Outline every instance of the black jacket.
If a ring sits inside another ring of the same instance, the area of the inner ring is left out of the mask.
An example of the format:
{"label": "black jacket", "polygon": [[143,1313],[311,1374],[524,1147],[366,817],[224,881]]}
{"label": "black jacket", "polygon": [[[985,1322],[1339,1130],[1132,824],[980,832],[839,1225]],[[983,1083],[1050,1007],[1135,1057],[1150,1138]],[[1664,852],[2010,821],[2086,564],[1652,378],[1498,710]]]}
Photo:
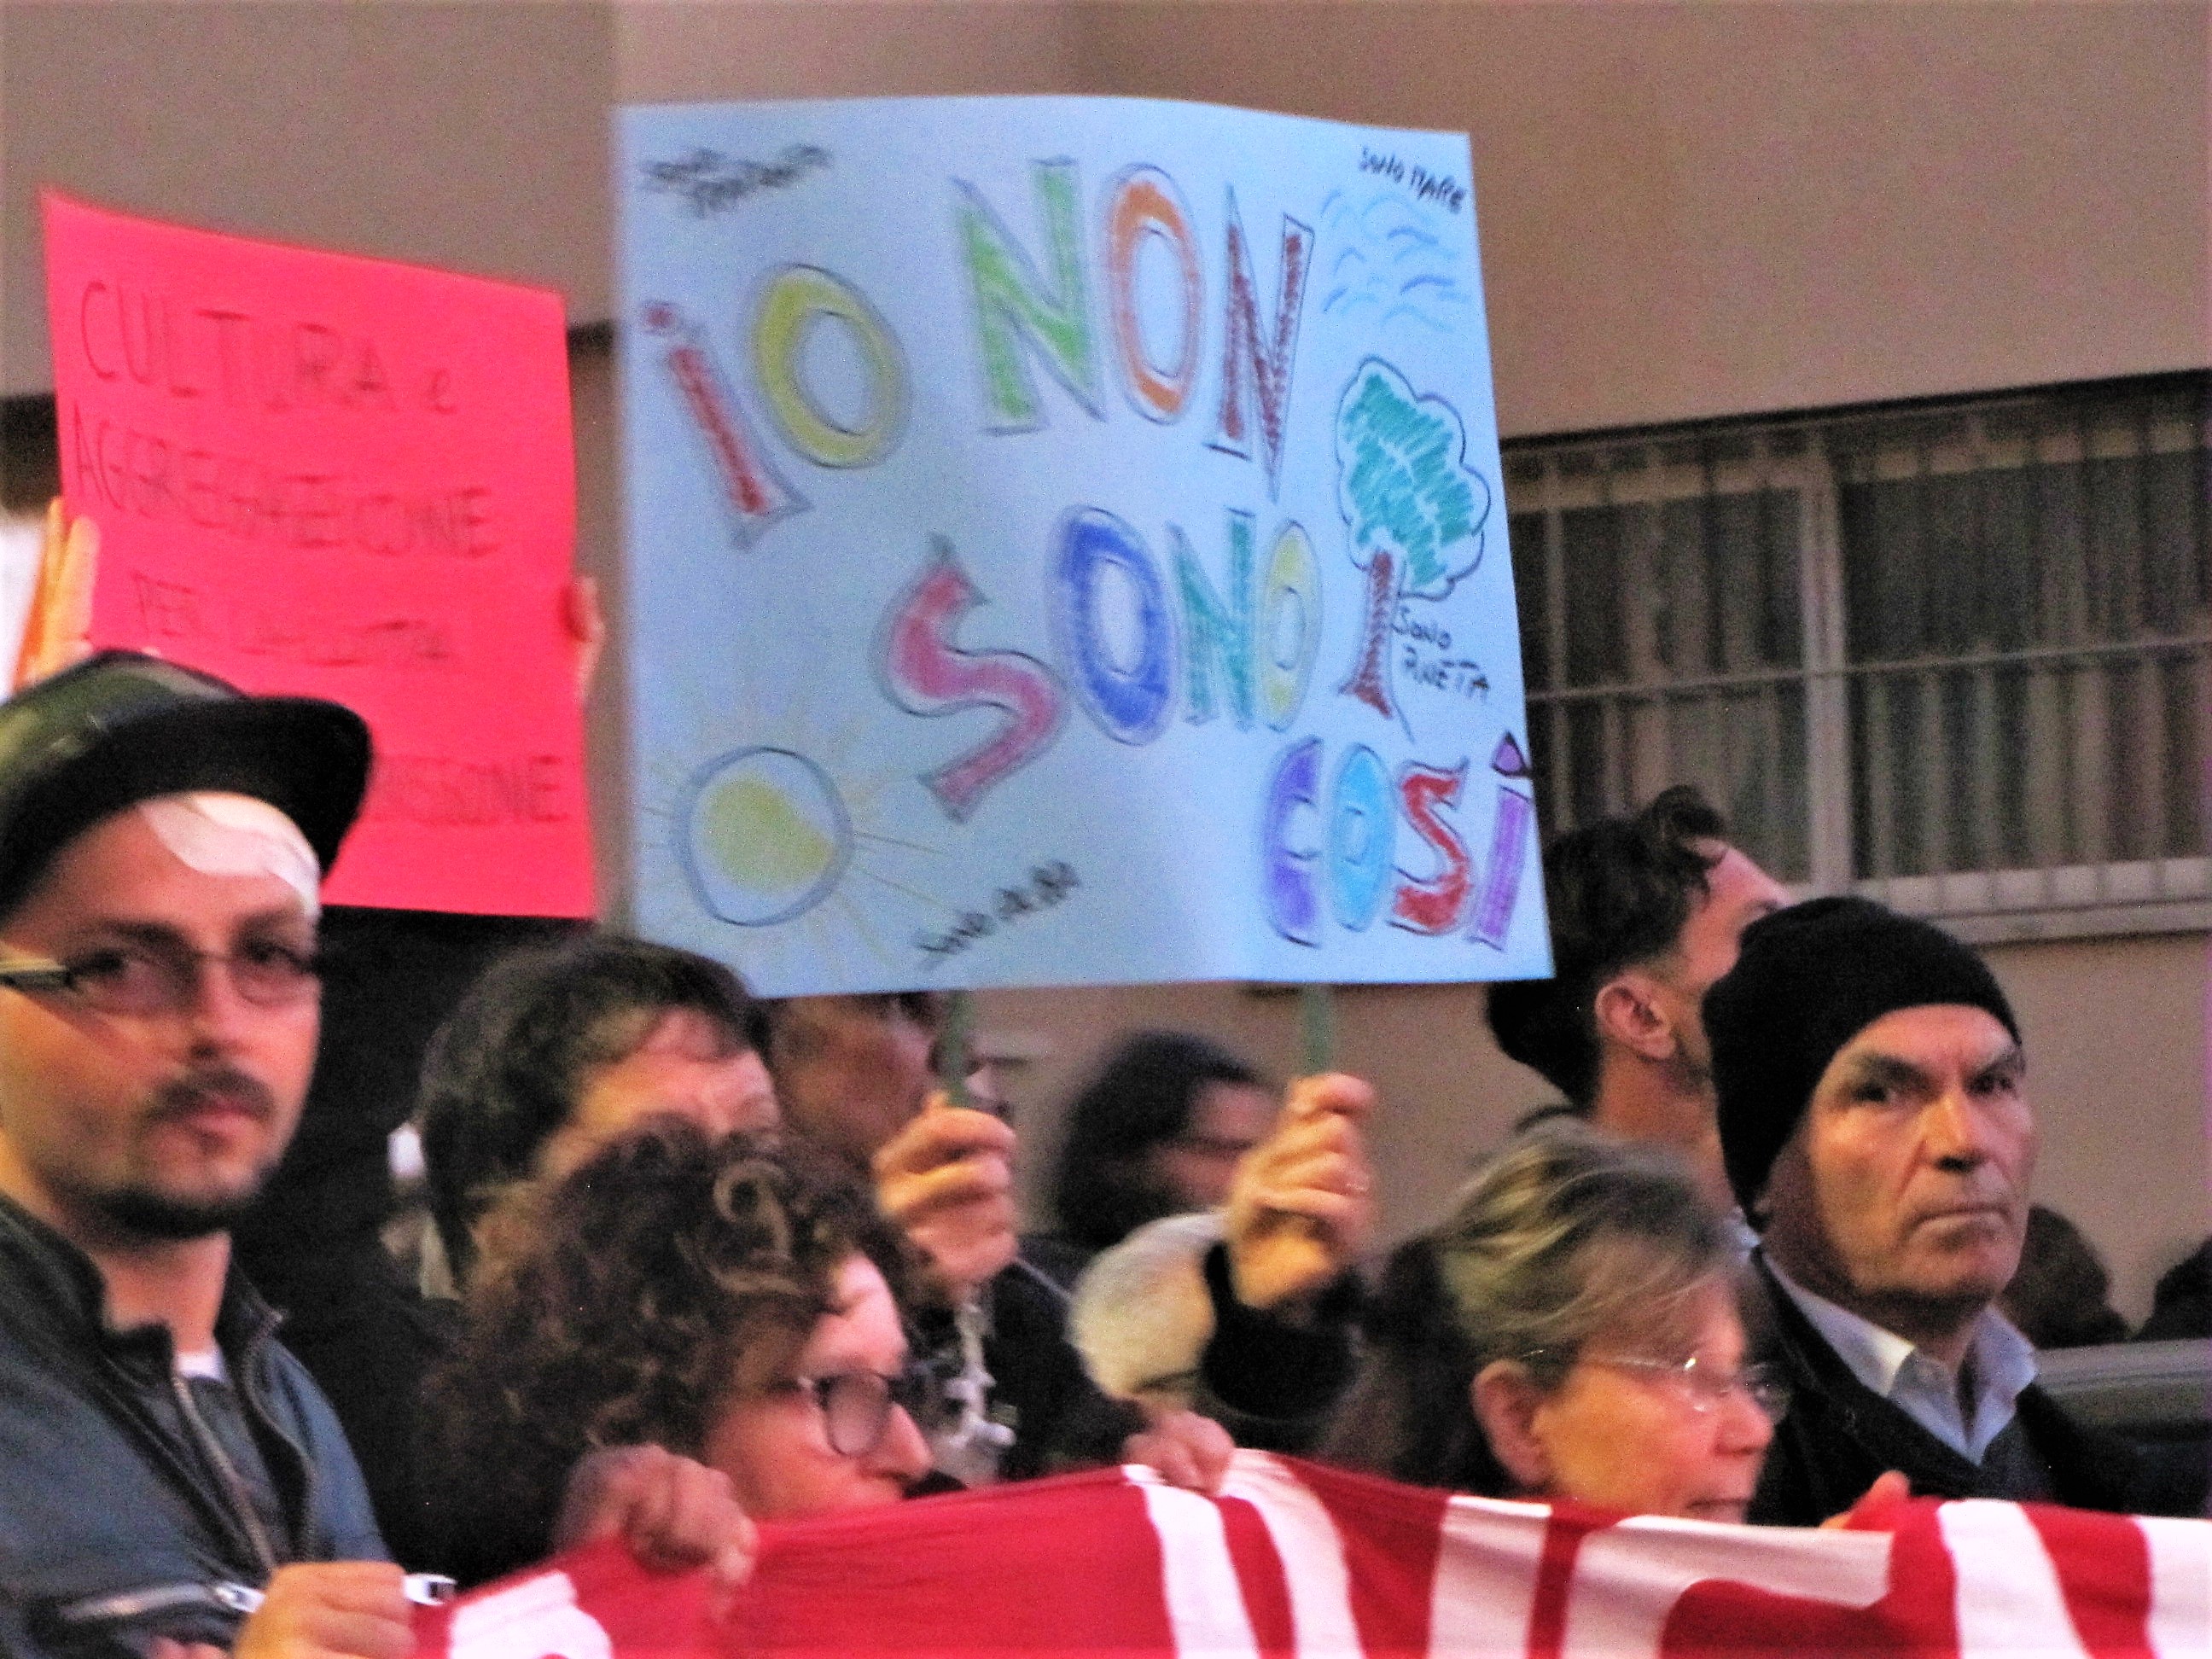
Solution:
{"label": "black jacket", "polygon": [[0,1198],[0,1653],[88,1659],[140,1654],[155,1635],[228,1645],[242,1615],[229,1589],[261,1587],[278,1564],[384,1557],[360,1472],[330,1409],[302,1368],[273,1339],[277,1318],[234,1272],[217,1319],[216,1338],[277,1494],[283,1524],[257,1540],[239,1503],[208,1472],[204,1426],[176,1379],[167,1328],[108,1329],[102,1279],[82,1253],[17,1206]]}
{"label": "black jacket", "polygon": [[2039,1388],[2031,1385],[2016,1401],[2017,1426],[2027,1459],[2007,1466],[1994,1454],[1978,1465],[1938,1439],[1898,1407],[1863,1385],[1776,1280],[1763,1257],[1754,1256],[1753,1356],[1778,1367],[1791,1390],[1790,1411],[1778,1427],[1747,1519],[1754,1523],[1810,1526],[1850,1508],[1883,1471],[1895,1468],[1907,1476],[1916,1498],[2036,1499],[2112,1513],[2194,1514],[2203,1495],[2125,1439],[2076,1423]]}
{"label": "black jacket", "polygon": [[1236,1297],[1225,1243],[1218,1241],[1209,1248],[1201,1265],[1214,1316],[1214,1332],[1201,1353],[1193,1408],[1222,1424],[1239,1446],[1305,1455],[1318,1446],[1353,1378],[1358,1352],[1358,1329],[1365,1289],[1356,1272],[1346,1272],[1322,1293],[1305,1317],[1296,1321],[1247,1308]]}

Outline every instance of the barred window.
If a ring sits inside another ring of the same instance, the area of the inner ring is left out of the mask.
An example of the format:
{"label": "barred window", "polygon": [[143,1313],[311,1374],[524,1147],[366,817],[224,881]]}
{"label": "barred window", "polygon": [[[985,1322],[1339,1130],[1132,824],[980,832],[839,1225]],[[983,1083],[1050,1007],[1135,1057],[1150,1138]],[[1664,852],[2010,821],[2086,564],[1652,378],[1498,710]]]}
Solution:
{"label": "barred window", "polygon": [[1698,782],[1729,815],[1736,840],[1782,878],[1813,890],[1860,890],[1983,939],[2198,928],[2212,923],[2212,872],[2205,799],[2212,667],[2212,482],[2207,438],[2212,375],[2188,374],[2041,392],[1505,446],[1507,489],[1540,808],[1553,830],[1629,808],[1674,781]]}

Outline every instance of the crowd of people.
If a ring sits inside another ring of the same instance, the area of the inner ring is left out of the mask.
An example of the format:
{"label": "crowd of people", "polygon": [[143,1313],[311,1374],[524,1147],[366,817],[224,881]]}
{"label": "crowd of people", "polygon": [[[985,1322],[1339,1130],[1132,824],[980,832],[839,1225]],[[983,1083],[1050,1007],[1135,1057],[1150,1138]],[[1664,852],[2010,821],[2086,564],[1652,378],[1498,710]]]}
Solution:
{"label": "crowd of people", "polygon": [[[1273,1086],[1231,1053],[1180,1034],[1133,1038],[1075,1101],[1052,1187],[1057,1227],[1022,1237],[1012,1193],[1018,1143],[982,1073],[945,1089],[939,1000],[924,994],[753,1000],[728,967],[608,931],[483,942],[485,970],[430,1009],[421,1070],[400,1110],[419,1122],[435,1229],[426,1295],[349,1226],[293,1228],[277,1249],[262,1218],[317,1171],[287,1159],[317,1066],[323,968],[318,889],[360,805],[370,761],[366,728],[334,703],[247,696],[192,670],[112,652],[35,682],[0,708],[0,1651],[52,1659],[403,1659],[412,1597],[440,1578],[478,1583],[592,1538],[618,1535],[648,1562],[741,1580],[754,1559],[754,1526],[1117,1462],[1209,1491],[1237,1445],[1292,1451],[1422,1486],[1712,1521],[1811,1526],[1917,1497],[2022,1498],[2139,1514],[2201,1514],[2204,1468],[2075,1422],[2036,1384],[2036,1348],[2002,1310],[2029,1240],[2036,1132],[2020,1023],[1987,965],[1943,930],[1854,896],[1791,902],[1691,789],[1556,838],[1544,857],[1557,974],[1491,992],[1495,1037],[1561,1095],[1483,1157],[1447,1214],[1377,1261],[1368,1085],[1334,1073]],[[240,1263],[249,1257],[298,1298],[296,1358]]]}

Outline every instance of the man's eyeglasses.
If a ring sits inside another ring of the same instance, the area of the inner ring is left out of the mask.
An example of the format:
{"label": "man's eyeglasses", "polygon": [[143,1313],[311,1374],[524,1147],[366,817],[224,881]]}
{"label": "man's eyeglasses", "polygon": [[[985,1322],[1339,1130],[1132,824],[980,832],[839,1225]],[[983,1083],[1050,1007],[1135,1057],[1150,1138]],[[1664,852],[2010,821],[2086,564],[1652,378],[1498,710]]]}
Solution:
{"label": "man's eyeglasses", "polygon": [[175,1013],[191,1008],[202,994],[202,963],[222,963],[237,995],[249,1005],[271,1008],[294,1006],[315,997],[320,987],[321,959],[313,951],[273,941],[255,941],[225,954],[143,943],[103,946],[64,961],[45,958],[0,959],[0,987],[33,994],[66,995],[101,1013],[136,1016]]}
{"label": "man's eyeglasses", "polygon": [[1650,1375],[1673,1384],[1692,1410],[1703,1414],[1714,1413],[1730,1395],[1740,1392],[1750,1400],[1771,1423],[1778,1424],[1788,1411],[1791,1391],[1771,1367],[1758,1363],[1730,1370],[1710,1364],[1695,1355],[1678,1361],[1640,1356],[1584,1352],[1577,1356],[1583,1362]]}
{"label": "man's eyeglasses", "polygon": [[910,1366],[895,1376],[865,1370],[840,1372],[817,1378],[798,1378],[789,1387],[811,1396],[823,1413],[828,1441],[833,1450],[846,1457],[865,1457],[877,1449],[888,1429],[893,1406],[902,1408],[919,1423],[932,1418],[939,1397],[935,1380],[921,1366]]}

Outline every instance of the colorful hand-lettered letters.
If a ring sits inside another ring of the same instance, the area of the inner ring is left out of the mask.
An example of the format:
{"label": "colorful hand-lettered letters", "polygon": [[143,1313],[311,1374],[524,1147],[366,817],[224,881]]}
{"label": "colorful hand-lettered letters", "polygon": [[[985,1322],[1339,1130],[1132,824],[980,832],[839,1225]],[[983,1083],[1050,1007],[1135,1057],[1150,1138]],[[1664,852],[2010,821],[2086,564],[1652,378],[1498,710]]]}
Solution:
{"label": "colorful hand-lettered letters", "polygon": [[1491,980],[1549,970],[1466,140],[1178,104],[1090,99],[980,99],[644,107],[622,112],[620,135],[636,916],[645,931],[732,961],[763,994],[1212,978],[1352,981]]}

